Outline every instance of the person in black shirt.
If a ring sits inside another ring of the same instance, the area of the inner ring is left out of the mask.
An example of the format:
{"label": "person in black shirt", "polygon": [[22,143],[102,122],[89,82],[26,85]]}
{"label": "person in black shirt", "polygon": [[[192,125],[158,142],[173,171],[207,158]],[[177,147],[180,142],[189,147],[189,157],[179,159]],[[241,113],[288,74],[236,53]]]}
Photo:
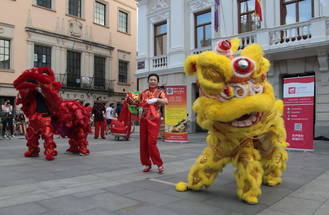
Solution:
{"label": "person in black shirt", "polygon": [[106,123],[105,118],[104,116],[106,111],[105,106],[105,105],[101,99],[101,97],[98,97],[95,102],[92,111],[92,115],[93,113],[94,119],[95,129],[94,138],[97,139],[99,135],[99,131],[100,131],[100,135],[102,139],[105,139],[105,133]]}

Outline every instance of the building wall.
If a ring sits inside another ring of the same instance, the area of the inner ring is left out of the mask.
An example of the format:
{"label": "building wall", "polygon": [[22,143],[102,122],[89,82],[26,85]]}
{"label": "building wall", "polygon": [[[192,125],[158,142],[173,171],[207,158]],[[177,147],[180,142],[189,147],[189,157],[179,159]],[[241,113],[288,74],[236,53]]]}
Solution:
{"label": "building wall", "polygon": [[[316,77],[316,135],[328,135],[329,125],[329,93],[328,89],[329,75],[328,62],[329,46],[329,20],[325,17],[329,16],[329,0],[314,0],[314,17],[310,20],[303,23],[297,23],[290,26],[280,26],[280,0],[267,1],[263,1],[263,12],[264,20],[261,24],[262,28],[256,31],[238,34],[238,1],[234,1],[220,1],[219,14],[219,32],[212,31],[212,46],[206,49],[211,50],[219,39],[229,39],[233,37],[239,37],[244,41],[255,41],[263,46],[266,56],[271,61],[272,66],[268,75],[269,80],[274,86],[277,98],[281,98],[282,90],[282,77],[293,74],[297,75],[314,73]],[[183,74],[183,64],[186,57],[198,51],[203,51],[194,49],[194,13],[206,9],[211,8],[212,14],[214,14],[214,1],[210,0],[138,0],[138,6],[139,12],[138,19],[139,23],[138,38],[138,54],[137,61],[145,64],[144,68],[139,68],[136,73],[139,83],[140,88],[143,89],[147,87],[146,76],[151,73],[155,73],[159,74],[162,83],[187,85],[187,94],[189,103],[187,104],[188,112],[192,113],[192,104],[196,97],[195,77],[190,77],[178,76]],[[154,24],[167,19],[167,33],[168,39],[167,52],[168,65],[159,69],[152,67],[153,53],[153,34]],[[298,41],[292,43],[274,44],[271,34],[290,28],[294,30],[302,24],[306,26],[311,36],[309,39]],[[190,122],[195,121],[195,114],[190,114]],[[212,20],[212,29],[214,24]]]}
{"label": "building wall", "polygon": [[[105,79],[111,80],[114,93],[103,91],[62,89],[61,93],[65,99],[80,99],[92,103],[97,96],[102,96],[105,100],[114,101],[119,101],[126,91],[136,89],[136,79],[134,75],[136,66],[136,4],[135,0],[98,0],[107,5],[107,17],[105,26],[94,23],[94,8],[95,1],[89,0],[82,0],[82,17],[80,18],[68,15],[68,0],[53,0],[52,9],[43,8],[36,5],[36,0],[17,1],[11,0],[1,1],[0,14],[0,38],[11,39],[11,65],[10,70],[0,70],[0,96],[16,96],[17,92],[12,87],[12,83],[21,72],[28,68],[34,67],[34,44],[50,46],[52,48],[51,59],[52,68],[56,74],[65,74],[66,70],[66,54],[67,50],[72,50],[81,52],[81,75],[86,76],[93,77],[94,69],[94,56],[98,55],[106,57],[106,66]],[[118,58],[129,62],[129,73],[128,83],[124,85],[118,84]],[[129,31],[127,34],[118,31],[118,9],[128,12],[129,22]]]}

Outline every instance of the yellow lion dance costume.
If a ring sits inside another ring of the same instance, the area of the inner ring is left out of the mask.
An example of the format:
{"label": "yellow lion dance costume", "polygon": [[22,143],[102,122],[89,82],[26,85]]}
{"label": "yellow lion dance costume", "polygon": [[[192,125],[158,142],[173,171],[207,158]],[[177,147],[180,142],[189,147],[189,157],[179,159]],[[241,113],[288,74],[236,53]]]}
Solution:
{"label": "yellow lion dance costume", "polygon": [[197,123],[210,132],[207,138],[207,146],[195,162],[188,174],[187,183],[179,182],[176,186],[176,191],[197,190],[210,186],[226,164],[230,162],[236,167],[235,176],[237,183],[237,194],[240,199],[250,204],[258,204],[258,197],[261,193],[260,187],[262,182],[270,186],[274,186],[282,182],[281,175],[285,168],[288,157],[286,150],[287,145],[284,123],[282,118],[283,104],[281,100],[276,100],[272,86],[265,78],[270,66],[269,61],[265,58],[261,46],[257,44],[252,44],[241,50],[240,56],[232,57],[237,51],[240,43],[239,39],[235,38],[230,41],[220,41],[217,45],[216,52],[207,51],[197,55],[190,56],[186,59],[184,69],[188,75],[197,75],[197,81],[200,87],[200,97],[193,103],[193,109],[197,114]]}

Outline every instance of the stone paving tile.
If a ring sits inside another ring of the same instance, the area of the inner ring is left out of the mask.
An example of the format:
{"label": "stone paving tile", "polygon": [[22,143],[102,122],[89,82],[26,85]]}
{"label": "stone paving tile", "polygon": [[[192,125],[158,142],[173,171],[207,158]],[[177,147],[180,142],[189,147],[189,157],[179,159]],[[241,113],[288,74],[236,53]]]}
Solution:
{"label": "stone paving tile", "polygon": [[326,186],[322,184],[317,184],[311,183],[313,184],[308,184],[302,187],[298,190],[292,193],[291,196],[293,197],[307,199],[313,200],[317,201],[322,202],[326,201],[329,197],[329,186]]}
{"label": "stone paving tile", "polygon": [[279,184],[278,186],[274,187],[262,186],[262,194],[260,197],[260,202],[267,205],[272,205],[287,196],[292,192],[292,190],[284,188],[281,188]]}
{"label": "stone paving tile", "polygon": [[128,208],[117,211],[115,212],[118,213],[120,215],[183,215],[181,214],[169,209],[157,207],[152,205],[140,205],[140,206],[133,208]]}
{"label": "stone paving tile", "polygon": [[112,211],[118,210],[129,207],[139,204],[139,202],[130,198],[127,198],[123,196],[119,196],[119,195],[107,192],[108,193],[103,193],[95,195],[89,198],[88,198],[87,202],[91,202],[90,203],[95,205],[98,207],[100,207],[108,209]]}
{"label": "stone paving tile", "polygon": [[11,207],[1,208],[0,210],[0,214],[7,215],[21,215],[19,214],[26,215],[39,215],[47,212],[49,211],[45,208],[35,203],[27,203],[29,204],[16,205]]}
{"label": "stone paving tile", "polygon": [[270,209],[268,209],[259,213],[256,214],[258,215],[292,215],[281,211]]}
{"label": "stone paving tile", "polygon": [[321,207],[317,209],[313,215],[328,215],[329,213],[329,200],[327,200]]}
{"label": "stone paving tile", "polygon": [[72,214],[70,215],[119,215],[118,213],[102,208],[95,208],[93,209],[92,209],[85,211],[80,212]]}
{"label": "stone paving tile", "polygon": [[167,205],[165,207],[173,210],[179,213],[180,214],[194,215],[205,214],[215,214],[226,215],[230,214],[230,211],[225,209],[219,208],[221,207],[206,206],[203,204],[197,201],[183,200],[179,201],[177,201]]}
{"label": "stone paving tile", "polygon": [[178,192],[174,189],[170,189],[163,191],[163,194],[171,195],[183,200],[187,200],[191,201],[202,202],[207,199],[211,198],[211,196],[213,195],[206,191],[194,191],[182,192]]}
{"label": "stone paving tile", "polygon": [[237,197],[236,192],[235,183],[233,184],[234,183],[227,185],[224,187],[223,186],[217,189],[210,187],[208,191],[210,198],[208,198],[202,202],[206,205],[209,205],[223,209],[225,209],[229,211],[241,213],[242,212],[245,214],[249,215],[253,215],[263,210],[268,207],[268,206],[261,202],[259,204],[255,205],[249,205],[244,203]]}
{"label": "stone paving tile", "polygon": [[46,208],[51,211],[58,213],[67,214],[85,211],[88,210],[95,208],[97,206],[96,204],[92,204],[89,199],[83,198],[77,198],[70,196],[66,196],[62,197],[50,199],[38,201],[38,204],[45,208]]}
{"label": "stone paving tile", "polygon": [[92,190],[81,192],[79,192],[77,193],[71,195],[78,198],[80,198],[88,197],[93,196],[101,193],[108,192],[104,189],[94,189],[96,190]]}
{"label": "stone paving tile", "polygon": [[132,193],[137,191],[144,190],[144,188],[140,186],[136,186],[136,184],[134,183],[126,183],[124,184],[119,185],[115,186],[112,186],[105,188],[104,189],[110,192],[120,194],[125,194]]}
{"label": "stone paving tile", "polygon": [[143,191],[138,191],[124,195],[126,196],[133,199],[144,202],[156,205],[157,206],[165,205],[179,200],[179,198],[164,194],[160,192],[147,190],[141,190]]}
{"label": "stone paving tile", "polygon": [[322,202],[311,200],[304,199],[292,197],[285,197],[283,200],[278,202],[270,207],[269,209],[277,210],[286,213],[293,215],[310,215],[314,213],[322,204]]}
{"label": "stone paving tile", "polygon": [[135,186],[143,188],[144,190],[159,191],[159,192],[171,189],[175,189],[176,188],[172,185],[161,183],[154,181],[150,181],[152,180],[144,179],[146,180],[137,181],[135,182]]}

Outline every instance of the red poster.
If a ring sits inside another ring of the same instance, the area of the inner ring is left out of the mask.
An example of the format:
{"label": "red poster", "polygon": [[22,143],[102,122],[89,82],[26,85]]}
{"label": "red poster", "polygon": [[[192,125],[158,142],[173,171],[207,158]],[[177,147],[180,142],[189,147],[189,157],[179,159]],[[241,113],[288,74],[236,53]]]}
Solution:
{"label": "red poster", "polygon": [[314,127],[314,88],[315,76],[304,76],[306,77],[301,77],[285,78],[283,86],[284,114],[284,118],[287,134],[287,141],[290,145],[288,149],[308,151],[313,151],[314,149],[313,139]]}
{"label": "red poster", "polygon": [[168,103],[165,107],[165,142],[186,142],[188,139],[187,127],[187,123],[186,90],[186,86],[165,86],[166,94],[168,99]]}

